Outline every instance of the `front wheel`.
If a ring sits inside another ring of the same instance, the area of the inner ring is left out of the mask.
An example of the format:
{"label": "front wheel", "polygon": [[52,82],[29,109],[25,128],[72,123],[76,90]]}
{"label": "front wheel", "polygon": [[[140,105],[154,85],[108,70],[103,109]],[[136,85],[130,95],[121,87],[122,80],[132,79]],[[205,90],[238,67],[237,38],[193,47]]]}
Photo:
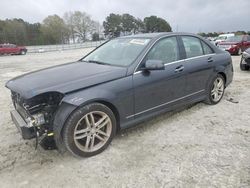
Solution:
{"label": "front wheel", "polygon": [[71,114],[66,123],[63,129],[63,140],[67,149],[73,154],[77,156],[85,157],[89,157],[100,153],[105,150],[112,140],[116,132],[116,120],[114,115],[112,111],[106,106],[102,104],[98,103],[93,103],[88,105],[81,107]]}
{"label": "front wheel", "polygon": [[207,92],[207,97],[205,101],[208,104],[215,104],[219,103],[222,98],[224,94],[225,86],[225,81],[222,75],[220,74],[218,74],[211,82],[208,87]]}

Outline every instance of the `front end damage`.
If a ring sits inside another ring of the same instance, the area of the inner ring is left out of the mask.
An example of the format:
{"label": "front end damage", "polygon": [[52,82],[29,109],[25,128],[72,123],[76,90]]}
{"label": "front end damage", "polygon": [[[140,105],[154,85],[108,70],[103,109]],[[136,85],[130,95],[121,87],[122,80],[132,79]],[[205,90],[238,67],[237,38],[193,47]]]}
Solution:
{"label": "front end damage", "polygon": [[21,97],[18,93],[12,91],[11,93],[13,104],[16,109],[11,111],[11,116],[13,121],[20,132],[24,140],[25,139],[36,139],[36,148],[39,142],[44,149],[55,149],[56,145],[54,141],[53,124],[54,117],[57,109],[63,97],[63,94],[56,92],[52,92],[39,95],[34,97],[30,99],[25,99]]}

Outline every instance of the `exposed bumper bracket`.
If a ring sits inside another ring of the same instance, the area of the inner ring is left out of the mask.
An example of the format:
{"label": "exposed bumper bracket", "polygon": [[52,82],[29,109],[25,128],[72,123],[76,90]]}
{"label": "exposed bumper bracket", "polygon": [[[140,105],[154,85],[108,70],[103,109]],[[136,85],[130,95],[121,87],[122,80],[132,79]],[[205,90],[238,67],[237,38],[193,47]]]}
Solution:
{"label": "exposed bumper bracket", "polygon": [[16,110],[13,110],[9,113],[11,113],[11,116],[12,120],[21,134],[24,140],[25,139],[31,139],[36,137],[36,133],[33,127],[27,127],[27,124],[26,123],[21,116]]}

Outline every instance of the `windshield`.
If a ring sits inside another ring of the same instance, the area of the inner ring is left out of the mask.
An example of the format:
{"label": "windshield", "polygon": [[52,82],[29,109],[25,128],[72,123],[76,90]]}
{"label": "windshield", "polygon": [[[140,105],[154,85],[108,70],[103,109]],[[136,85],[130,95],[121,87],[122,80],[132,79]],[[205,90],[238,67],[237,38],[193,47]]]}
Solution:
{"label": "windshield", "polygon": [[137,58],[140,53],[149,42],[151,40],[147,38],[117,38],[119,39],[114,39],[108,42],[94,51],[82,60],[87,61],[91,63],[96,63],[113,65],[118,66],[127,66],[131,64]]}
{"label": "windshield", "polygon": [[242,41],[242,36],[231,36],[233,37],[228,37],[226,41],[229,42],[238,42]]}
{"label": "windshield", "polygon": [[228,37],[224,36],[220,36],[215,39],[217,40],[224,40]]}

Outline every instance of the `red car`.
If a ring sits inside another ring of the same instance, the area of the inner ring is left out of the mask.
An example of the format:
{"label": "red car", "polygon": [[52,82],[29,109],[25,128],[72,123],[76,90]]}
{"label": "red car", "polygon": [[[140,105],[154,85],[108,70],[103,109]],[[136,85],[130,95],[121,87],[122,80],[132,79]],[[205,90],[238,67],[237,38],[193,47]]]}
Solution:
{"label": "red car", "polygon": [[25,55],[27,53],[27,49],[23,46],[19,46],[12,44],[0,44],[0,55],[9,54],[13,55],[14,54],[21,55]]}
{"label": "red car", "polygon": [[249,47],[250,47],[250,36],[248,35],[237,35],[239,36],[228,37],[225,42],[220,42],[218,45],[219,48],[227,51],[231,54],[234,55],[238,54],[239,55]]}

